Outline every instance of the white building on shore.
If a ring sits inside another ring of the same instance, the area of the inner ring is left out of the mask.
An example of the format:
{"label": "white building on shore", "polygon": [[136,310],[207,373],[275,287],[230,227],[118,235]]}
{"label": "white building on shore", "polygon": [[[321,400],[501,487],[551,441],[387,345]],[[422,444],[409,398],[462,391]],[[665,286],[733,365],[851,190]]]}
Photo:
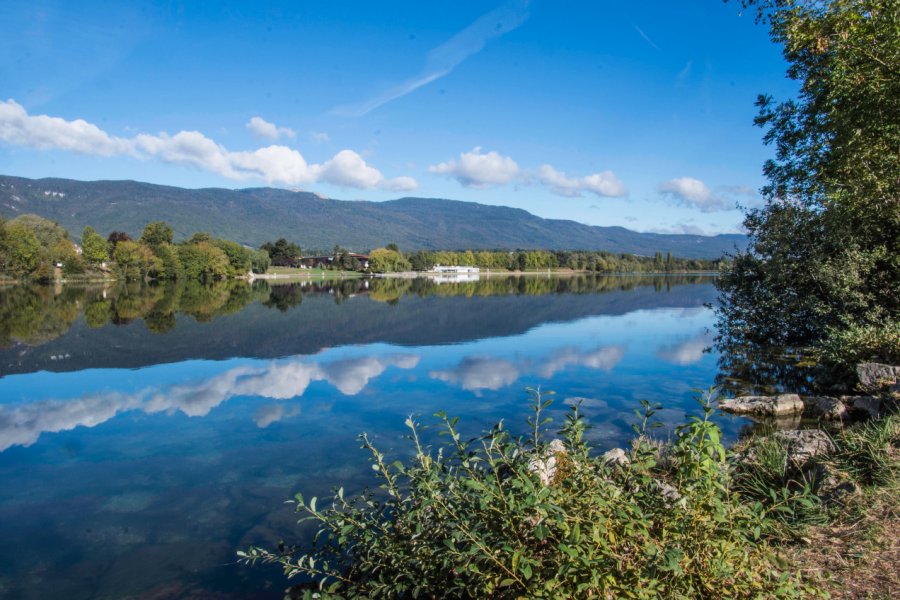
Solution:
{"label": "white building on shore", "polygon": [[480,269],[478,267],[462,266],[448,266],[436,265],[432,268],[432,272],[443,274],[476,274],[480,273]]}

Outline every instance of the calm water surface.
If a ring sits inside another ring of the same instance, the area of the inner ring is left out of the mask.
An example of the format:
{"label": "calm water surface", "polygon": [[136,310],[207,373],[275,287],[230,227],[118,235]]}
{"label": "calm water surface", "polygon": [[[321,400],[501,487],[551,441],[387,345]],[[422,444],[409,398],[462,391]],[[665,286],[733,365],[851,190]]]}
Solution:
{"label": "calm water surface", "polygon": [[[233,564],[236,548],[304,539],[285,500],[296,492],[323,496],[336,484],[357,491],[370,482],[371,471],[355,437],[365,430],[387,454],[406,455],[403,421],[411,413],[427,422],[438,409],[459,417],[463,431],[475,435],[502,418],[511,429],[525,431],[528,385],[555,391],[554,420],[560,424],[567,404],[582,401],[598,451],[625,443],[639,398],[663,403],[659,418],[670,426],[696,411],[692,388],[708,388],[716,377],[716,355],[703,352],[711,341],[713,286],[707,277],[497,278],[465,283],[385,280],[278,286],[232,282],[215,286],[0,288],[0,598],[281,598],[285,583],[278,568],[248,568]],[[735,438],[744,421],[721,418],[728,437]]]}

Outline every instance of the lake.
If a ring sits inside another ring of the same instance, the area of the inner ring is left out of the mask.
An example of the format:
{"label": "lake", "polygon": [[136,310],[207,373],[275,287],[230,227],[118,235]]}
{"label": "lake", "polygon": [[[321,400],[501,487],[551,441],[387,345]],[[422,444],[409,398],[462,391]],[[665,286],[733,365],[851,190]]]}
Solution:
{"label": "lake", "polygon": [[[278,568],[235,565],[235,550],[249,545],[303,542],[308,535],[284,501],[297,492],[321,497],[340,484],[350,494],[371,482],[371,468],[355,437],[366,431],[385,454],[402,458],[410,453],[403,422],[411,413],[427,424],[438,409],[459,417],[462,432],[475,436],[501,419],[512,431],[525,432],[529,386],[555,392],[551,415],[559,426],[569,406],[580,402],[590,424],[589,438],[599,452],[628,442],[640,399],[661,403],[662,436],[698,410],[693,389],[708,389],[716,380],[717,358],[710,347],[716,294],[711,278],[699,276],[569,277],[499,277],[461,283],[395,279],[282,284],[223,282],[216,285],[4,287],[0,295],[0,598],[280,598],[287,584]],[[747,424],[743,419],[719,416],[726,438],[733,440]]]}

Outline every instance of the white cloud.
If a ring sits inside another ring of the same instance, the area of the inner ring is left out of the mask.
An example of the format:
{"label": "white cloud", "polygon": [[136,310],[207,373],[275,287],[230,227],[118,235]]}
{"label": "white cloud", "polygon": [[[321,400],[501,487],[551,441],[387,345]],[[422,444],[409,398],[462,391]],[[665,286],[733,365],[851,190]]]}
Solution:
{"label": "white cloud", "polygon": [[359,154],[351,150],[342,150],[322,165],[321,174],[322,180],[343,187],[351,187],[363,189],[372,188],[380,184],[384,178],[378,170],[368,165]]}
{"label": "white cloud", "polygon": [[417,185],[414,179],[406,177],[389,180],[352,150],[343,150],[321,165],[307,163],[300,152],[283,145],[272,145],[249,151],[231,151],[198,131],[181,131],[173,135],[163,132],[155,135],[143,133],[127,138],[112,136],[92,124],[82,120],[69,121],[44,115],[33,116],[12,99],[0,103],[0,140],[30,148],[64,150],[99,156],[127,156],[202,169],[235,180],[260,179],[270,184],[299,185],[323,181],[336,185],[364,189],[377,188],[411,190]]}
{"label": "white cloud", "polygon": [[96,126],[81,119],[70,121],[45,115],[30,116],[22,106],[11,99],[6,102],[0,102],[0,139],[16,145],[39,149],[58,149],[93,155],[108,156],[134,153],[128,140],[111,136]]}
{"label": "white cloud", "polygon": [[520,375],[519,367],[507,360],[488,357],[473,356],[464,358],[454,369],[439,371],[430,371],[429,377],[454,384],[458,383],[462,388],[471,391],[486,390],[496,390],[509,385],[516,381]]}
{"label": "white cloud", "polygon": [[619,180],[613,172],[608,170],[579,178],[570,178],[564,173],[555,169],[547,163],[538,168],[537,178],[540,182],[548,187],[555,193],[562,196],[571,197],[580,196],[582,192],[590,192],[602,197],[621,197],[628,194],[624,184]]}
{"label": "white cloud", "polygon": [[276,140],[281,137],[291,138],[292,139],[296,137],[296,133],[292,129],[284,127],[278,127],[273,123],[269,122],[258,116],[253,116],[245,127],[255,136],[271,140]]}
{"label": "white cloud", "polygon": [[698,208],[703,212],[713,212],[732,209],[727,204],[724,198],[719,195],[713,193],[705,183],[697,179],[689,177],[680,177],[658,184],[657,190],[684,205]]}
{"label": "white cloud", "polygon": [[454,159],[428,167],[428,172],[450,176],[466,187],[483,188],[492,185],[500,185],[509,183],[520,174],[519,166],[512,158],[502,156],[494,151],[482,154],[481,147],[476,147],[470,152],[461,153],[458,160]]}
{"label": "white cloud", "polygon": [[537,372],[541,377],[548,378],[571,366],[579,366],[606,371],[611,371],[621,360],[625,353],[625,348],[621,346],[606,346],[587,351],[574,347],[561,348],[539,363]]}
{"label": "white cloud", "polygon": [[671,346],[666,346],[659,349],[657,353],[658,357],[668,362],[679,365],[684,366],[696,363],[702,359],[706,349],[710,347],[714,340],[713,335],[708,332],[703,332],[694,337]]}
{"label": "white cloud", "polygon": [[710,236],[716,234],[707,231],[701,227],[691,223],[678,223],[671,226],[655,228],[651,228],[648,232],[663,234],[678,234],[693,235]]}
{"label": "white cloud", "polygon": [[337,107],[332,111],[336,114],[348,116],[361,116],[389,102],[404,96],[427,84],[443,77],[453,71],[455,67],[472,55],[480,51],[488,41],[511,31],[521,25],[528,17],[527,0],[508,0],[504,4],[485,14],[442,44],[431,50],[426,57],[426,64],[420,73],[391,87],[382,93],[362,103]]}
{"label": "white cloud", "polygon": [[402,176],[389,180],[385,181],[382,187],[390,191],[405,192],[414,190],[418,187],[418,183],[414,178],[406,176]]}

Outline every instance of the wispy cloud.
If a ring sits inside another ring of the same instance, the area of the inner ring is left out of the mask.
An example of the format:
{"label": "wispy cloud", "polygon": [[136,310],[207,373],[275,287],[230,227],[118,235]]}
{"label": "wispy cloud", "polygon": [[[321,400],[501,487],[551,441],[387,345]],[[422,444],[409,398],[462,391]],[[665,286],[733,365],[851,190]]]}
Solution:
{"label": "wispy cloud", "polygon": [[[0,140],[23,147],[59,150],[104,157],[122,156],[188,166],[211,172],[235,180],[261,179],[271,184],[296,185],[323,182],[339,186],[366,189],[380,188],[397,191],[408,191],[417,187],[416,181],[409,177],[387,179],[375,168],[367,164],[361,155],[350,149],[342,150],[321,164],[309,164],[298,150],[282,145],[272,145],[249,151],[231,151],[198,131],[181,131],[173,135],[163,132],[156,134],[141,133],[128,138],[111,135],[97,126],[82,119],[70,120],[44,115],[29,115],[24,107],[11,99],[0,103]],[[248,123],[248,128],[270,134],[287,135],[285,129],[259,119]]]}
{"label": "wispy cloud", "polygon": [[482,50],[488,41],[501,36],[515,29],[525,22],[529,16],[527,10],[528,0],[509,0],[496,9],[485,14],[441,45],[433,49],[427,54],[425,66],[420,73],[395,85],[378,95],[364,102],[336,107],[332,113],[343,116],[362,116],[387,103],[402,97],[448,74],[467,58]]}
{"label": "wispy cloud", "polygon": [[690,76],[692,72],[693,64],[693,60],[688,60],[685,66],[678,74],[676,80],[678,85],[683,85]]}
{"label": "wispy cloud", "polygon": [[657,50],[661,50],[646,33],[636,24],[632,23],[633,26],[637,33],[651,46]]}

